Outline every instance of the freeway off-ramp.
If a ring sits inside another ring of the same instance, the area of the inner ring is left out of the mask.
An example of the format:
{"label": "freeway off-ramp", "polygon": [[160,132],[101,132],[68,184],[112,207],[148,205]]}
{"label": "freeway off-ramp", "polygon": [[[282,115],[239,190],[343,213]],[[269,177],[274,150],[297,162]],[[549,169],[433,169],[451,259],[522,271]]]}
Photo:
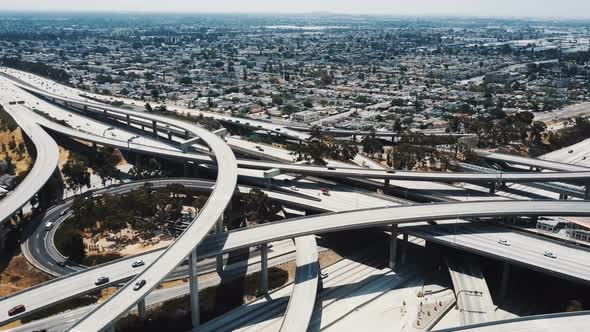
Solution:
{"label": "freeway off-ramp", "polygon": [[[271,241],[318,233],[348,229],[383,225],[394,223],[474,217],[486,217],[502,215],[590,215],[590,206],[581,202],[569,201],[534,201],[502,201],[492,203],[488,202],[447,203],[371,209],[367,210],[338,213],[302,218],[240,230],[207,238],[199,248],[199,256],[204,258],[213,256],[221,252],[227,252]],[[590,266],[578,266],[573,272],[576,278],[590,280]],[[64,286],[55,281],[52,289],[61,289],[68,288],[71,276],[60,279]],[[53,299],[56,293],[52,290],[48,291],[49,297],[37,294],[33,289],[28,295],[26,291],[21,294],[33,297],[43,297],[47,299]],[[120,270],[127,272],[125,276],[119,278],[127,278],[134,273],[127,268],[134,259],[130,259],[123,262]],[[561,269],[559,260],[545,259],[548,269]],[[92,286],[97,276],[92,273],[84,272],[88,278],[81,283]],[[10,304],[26,302],[26,299],[13,297],[14,301],[5,302],[8,308]],[[525,257],[519,261],[514,262],[524,265],[528,264],[529,257]]]}
{"label": "freeway off-ramp", "polygon": [[[433,204],[426,208],[419,206],[383,208],[325,215],[300,219],[295,219],[279,224],[271,224],[246,230],[219,235],[204,243],[210,255],[215,255],[221,252],[268,242],[276,238],[288,238],[353,228],[417,221],[473,217],[492,217],[508,215],[543,216],[589,216],[589,208],[584,202],[542,202],[496,201],[443,204]],[[183,122],[154,115],[118,109],[98,104],[81,102],[57,96],[56,98],[83,106],[125,114],[131,114],[135,117],[148,119],[188,130],[203,140],[211,149],[220,174],[213,192],[204,210],[186,232],[136,279],[146,279],[149,285],[136,292],[130,289],[133,282],[129,283],[116,294],[88,315],[73,328],[77,331],[92,331],[106,328],[116,319],[141,299],[173,270],[212,227],[221,215],[236,184],[237,172],[236,160],[228,146],[216,136],[196,126]],[[416,175],[393,174],[382,171],[360,171],[356,169],[330,169],[307,166],[302,166],[310,169],[295,169],[290,165],[279,165],[279,169],[289,172],[332,176],[378,178],[407,179],[402,176],[422,177],[423,181],[465,181],[465,175],[446,175],[436,174],[434,179],[420,174]],[[587,179],[587,169],[577,170],[567,169],[568,173],[517,174],[511,179],[511,173],[479,175],[482,182],[490,182],[545,181],[575,181]],[[271,163],[252,161],[240,161],[244,167],[264,169],[274,168]],[[183,157],[182,160],[199,160]],[[583,174],[570,173],[576,170]],[[400,209],[385,212],[389,209]],[[186,156],[182,152],[174,152]],[[205,159],[210,157],[198,156]]]}
{"label": "freeway off-ramp", "polygon": [[0,223],[3,223],[12,216],[36,195],[39,191],[49,179],[57,168],[59,152],[56,142],[37,124],[27,120],[26,116],[17,112],[7,108],[6,111],[10,114],[33,143],[37,152],[35,163],[33,167],[25,178],[12,193],[0,201]]}
{"label": "freeway off-ramp", "polygon": [[[303,218],[290,219],[283,222],[267,224],[236,231],[221,234],[212,238],[212,243],[203,243],[208,248],[213,248],[212,253],[226,252],[278,240],[308,235],[358,228],[362,228],[427,220],[442,220],[456,218],[470,218],[519,215],[524,216],[590,216],[590,205],[582,202],[562,201],[501,201],[492,202],[447,203],[371,209],[367,210],[337,213]],[[141,299],[137,295],[123,298],[116,296],[110,297],[118,301],[110,303],[121,304],[115,308],[97,309],[73,326],[72,331],[98,331],[106,328]],[[131,280],[138,280],[145,272]],[[125,288],[130,287],[131,281]]]}

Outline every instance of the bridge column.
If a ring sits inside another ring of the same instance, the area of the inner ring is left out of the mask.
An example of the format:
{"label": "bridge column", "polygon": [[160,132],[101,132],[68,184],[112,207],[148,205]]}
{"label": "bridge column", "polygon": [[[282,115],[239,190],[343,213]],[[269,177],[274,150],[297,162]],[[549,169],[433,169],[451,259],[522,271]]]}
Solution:
{"label": "bridge column", "polygon": [[146,308],[145,299],[146,298],[142,299],[138,302],[138,318],[142,321],[146,320],[145,319],[146,313]]}
{"label": "bridge column", "polygon": [[590,197],[590,185],[588,184],[586,184],[584,188],[584,200],[588,200]]}
{"label": "bridge column", "polygon": [[189,264],[189,280],[191,311],[191,318],[193,330],[197,330],[200,324],[199,301],[198,287],[197,254],[197,250],[195,246],[192,251],[188,258]]}
{"label": "bridge column", "polygon": [[108,112],[105,108],[103,111],[104,112],[104,116],[107,117],[108,117]]}
{"label": "bridge column", "polygon": [[189,173],[190,169],[189,170],[190,165],[188,161],[185,161],[183,164],[183,171],[184,177],[189,177]]}
{"label": "bridge column", "polygon": [[130,120],[130,116],[128,113],[126,116],[126,122],[128,127],[132,126],[131,125]]}
{"label": "bridge column", "polygon": [[390,227],[391,234],[390,238],[389,253],[389,268],[394,269],[397,262],[397,243],[398,229],[398,225],[393,223]]}
{"label": "bridge column", "polygon": [[403,233],[403,237],[401,245],[402,245],[401,254],[401,265],[406,264],[407,260],[408,242],[408,235],[407,233]]}
{"label": "bridge column", "polygon": [[497,183],[493,182],[491,184],[490,182],[489,189],[489,193],[491,194],[495,194],[496,188],[496,184]]}
{"label": "bridge column", "polygon": [[353,135],[353,142],[357,143],[356,142],[356,135]]}
{"label": "bridge column", "polygon": [[316,261],[317,266],[318,270],[318,286],[316,292],[317,293],[318,293],[323,290],[323,281],[321,269],[321,264],[320,266],[319,261]]}
{"label": "bridge column", "polygon": [[[224,262],[223,261],[223,255],[219,253],[216,257],[216,269],[218,274],[221,274],[223,271]],[[216,234],[219,234],[223,232],[223,217],[222,217],[220,218],[219,218],[216,224]]]}
{"label": "bridge column", "polygon": [[559,198],[559,200],[567,200],[568,198],[568,196],[566,194],[560,193]]}
{"label": "bridge column", "polygon": [[510,274],[510,267],[509,263],[504,262],[506,263],[503,263],[503,267],[501,281],[500,294],[500,298],[505,298],[507,294]]}
{"label": "bridge column", "polygon": [[265,243],[260,245],[261,265],[260,278],[261,276],[260,283],[260,289],[262,294],[264,294],[268,293],[269,284],[268,281],[268,244]]}
{"label": "bridge column", "polygon": [[172,140],[172,132],[170,131],[169,130],[167,134],[168,136],[168,140]]}
{"label": "bridge column", "polygon": [[157,123],[154,119],[154,121],[152,121],[152,128],[154,137],[156,137],[157,139],[158,135],[157,127]]}
{"label": "bridge column", "polygon": [[390,183],[390,179],[386,178],[388,179],[385,179],[384,183],[384,187],[386,188],[389,187]]}
{"label": "bridge column", "polygon": [[187,141],[190,137],[189,131],[187,130],[185,130],[185,139],[187,139]]}

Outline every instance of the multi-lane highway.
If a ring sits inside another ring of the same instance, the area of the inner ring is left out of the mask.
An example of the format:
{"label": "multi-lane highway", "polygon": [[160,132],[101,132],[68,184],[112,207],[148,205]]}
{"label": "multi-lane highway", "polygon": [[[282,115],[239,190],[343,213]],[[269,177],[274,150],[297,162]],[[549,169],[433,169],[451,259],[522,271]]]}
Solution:
{"label": "multi-lane highway", "polygon": [[[389,172],[381,170],[335,167],[321,167],[249,160],[236,160],[229,146],[221,138],[191,123],[154,114],[117,108],[77,98],[66,97],[54,94],[17,82],[12,83],[43,97],[56,100],[89,112],[101,112],[142,121],[146,124],[152,123],[154,134],[164,125],[185,133],[187,139],[191,136],[198,137],[210,151],[204,155],[145,145],[133,144],[135,151],[153,154],[177,160],[216,164],[218,175],[213,191],[205,207],[185,232],[167,249],[153,253],[152,261],[135,277],[130,273],[120,275],[118,281],[134,278],[106,301],[96,307],[73,326],[72,331],[92,331],[106,329],[133,306],[140,301],[174,270],[201,241],[221,216],[236,188],[238,172],[238,166],[262,170],[275,169],[285,172],[323,176],[447,182],[482,182],[486,183],[564,181],[585,183],[590,177],[590,173],[587,168],[575,168],[570,165],[533,160],[527,158],[484,155],[485,158],[557,171],[558,172],[485,174],[477,173],[439,173]],[[349,229],[422,221],[505,216],[590,216],[590,206],[586,203],[577,201],[489,201],[481,202],[434,204],[399,207],[384,207],[327,214],[311,217],[290,219],[280,223],[274,223],[218,235],[207,238],[199,248],[199,257],[210,257],[237,249],[278,240]],[[576,257],[575,249],[555,243],[557,259],[538,254],[543,251],[540,247],[531,247],[529,251],[519,248],[523,255],[511,255],[512,262],[551,272],[569,278],[586,282],[590,281],[590,266],[582,265],[565,257]],[[303,282],[298,282],[295,287],[283,326],[285,330],[297,323],[297,330],[307,323],[294,322],[289,317],[298,316],[309,317],[310,299],[300,294],[312,294],[312,287]],[[57,125],[46,119],[36,121],[53,130],[72,137],[125,149],[132,149],[132,142],[109,139]],[[94,269],[82,271],[50,283],[54,285],[65,280],[80,280],[92,274]],[[298,263],[317,260],[311,253],[298,250]],[[135,280],[146,280],[146,286],[137,291],[132,289]],[[470,234],[462,234],[461,241],[485,241]],[[490,245],[484,252],[492,256],[503,250]],[[314,270],[308,269],[298,279],[314,278]],[[473,249],[477,244],[462,245],[452,242],[457,247]],[[46,284],[33,289],[30,293],[46,288]],[[529,259],[537,254],[545,260]],[[22,292],[15,296],[30,296],[29,292]],[[91,284],[94,277],[81,282]]]}
{"label": "multi-lane highway", "polygon": [[[476,225],[469,223],[462,223],[454,224],[449,224],[426,227],[419,226],[404,228],[403,232],[418,237],[445,245],[503,261],[516,264],[568,279],[588,284],[590,283],[590,255],[588,250],[582,247],[564,245],[560,242],[547,240],[541,240],[537,237],[492,225]],[[545,257],[546,251],[554,254],[556,258]],[[590,204],[579,201],[578,205],[585,206]],[[536,204],[537,200],[529,203]]]}

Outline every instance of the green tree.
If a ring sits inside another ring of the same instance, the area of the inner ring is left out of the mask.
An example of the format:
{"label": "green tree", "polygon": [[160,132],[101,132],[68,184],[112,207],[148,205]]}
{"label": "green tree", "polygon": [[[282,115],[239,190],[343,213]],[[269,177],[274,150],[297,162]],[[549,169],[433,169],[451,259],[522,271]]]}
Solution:
{"label": "green tree", "polygon": [[65,238],[64,242],[61,247],[62,253],[66,256],[72,261],[78,263],[82,263],[85,256],[85,248],[82,237],[81,233],[77,231],[71,231]]}
{"label": "green tree", "polygon": [[383,144],[376,136],[376,134],[374,130],[373,130],[361,140],[361,145],[363,149],[363,152],[368,155],[372,155],[376,153],[379,153],[383,151]]}
{"label": "green tree", "polygon": [[81,160],[75,157],[71,154],[68,158],[62,169],[62,173],[64,174],[66,182],[68,186],[76,191],[80,189],[84,186],[90,187],[90,174],[88,171],[88,166]]}
{"label": "green tree", "polygon": [[183,77],[179,80],[180,84],[187,85],[192,85],[193,82],[191,78],[189,77]]}
{"label": "green tree", "polygon": [[256,188],[252,188],[249,193],[244,196],[243,201],[245,207],[247,212],[246,214],[248,219],[251,223],[260,224],[265,223],[272,220],[276,214],[280,211],[281,207],[270,199],[267,194]]}

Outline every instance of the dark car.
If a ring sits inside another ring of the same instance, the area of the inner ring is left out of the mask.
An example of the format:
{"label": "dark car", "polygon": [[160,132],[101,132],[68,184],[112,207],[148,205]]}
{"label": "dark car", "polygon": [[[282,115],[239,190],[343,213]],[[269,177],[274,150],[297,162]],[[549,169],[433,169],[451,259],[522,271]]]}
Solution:
{"label": "dark car", "polygon": [[56,262],[56,265],[61,267],[65,267],[67,266],[67,262],[65,261],[60,261]]}
{"label": "dark car", "polygon": [[133,262],[132,265],[133,268],[139,267],[145,265],[145,262],[143,260],[140,260]]}
{"label": "dark car", "polygon": [[331,166],[327,167],[328,170],[336,170],[336,168]]}
{"label": "dark car", "polygon": [[13,316],[21,313],[25,311],[26,310],[24,305],[20,304],[12,308],[8,311],[8,315],[11,316]]}
{"label": "dark car", "polygon": [[136,291],[140,289],[146,284],[146,280],[144,279],[141,280],[135,283],[133,290]]}
{"label": "dark car", "polygon": [[393,170],[387,170],[387,173],[390,174],[395,174],[395,171]]}
{"label": "dark car", "polygon": [[104,276],[99,278],[98,278],[96,282],[95,283],[96,286],[105,284],[109,282],[109,278]]}

